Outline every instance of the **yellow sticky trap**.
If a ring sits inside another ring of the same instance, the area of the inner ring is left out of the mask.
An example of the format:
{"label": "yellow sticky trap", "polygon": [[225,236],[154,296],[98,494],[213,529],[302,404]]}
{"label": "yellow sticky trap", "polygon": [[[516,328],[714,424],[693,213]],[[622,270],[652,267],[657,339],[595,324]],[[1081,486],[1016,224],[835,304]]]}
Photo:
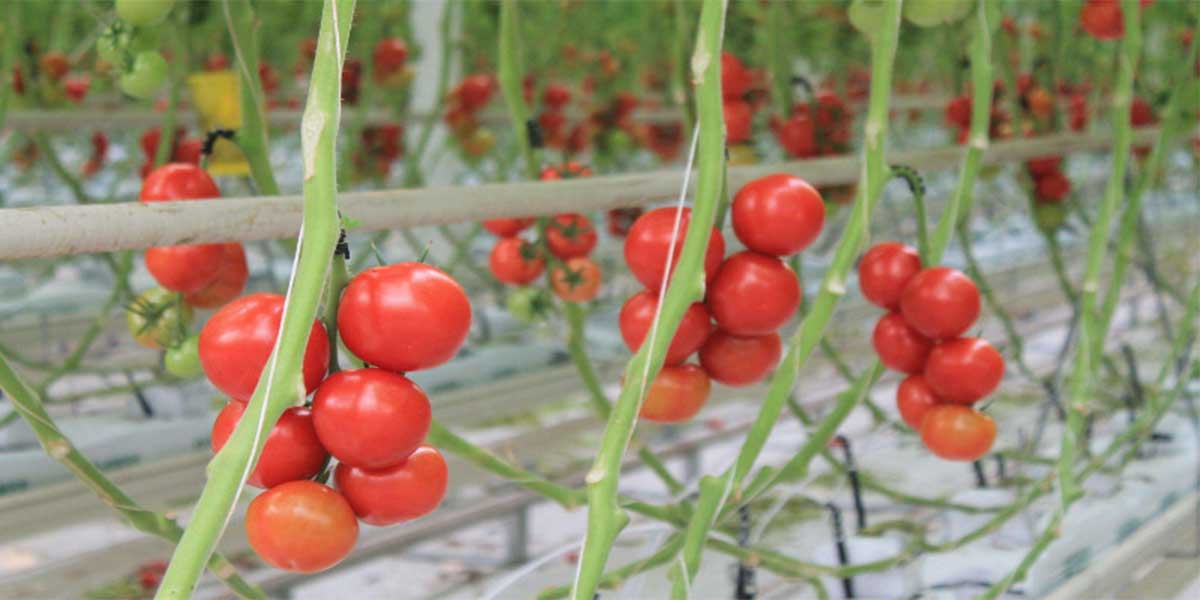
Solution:
{"label": "yellow sticky trap", "polygon": [[[216,129],[231,129],[236,130],[241,127],[242,122],[239,93],[239,83],[236,74],[230,70],[196,72],[186,79],[192,95],[194,105],[199,114],[202,126],[206,132]],[[230,140],[218,139],[207,162],[207,171],[214,176],[248,175],[250,171],[248,163],[240,149]]]}

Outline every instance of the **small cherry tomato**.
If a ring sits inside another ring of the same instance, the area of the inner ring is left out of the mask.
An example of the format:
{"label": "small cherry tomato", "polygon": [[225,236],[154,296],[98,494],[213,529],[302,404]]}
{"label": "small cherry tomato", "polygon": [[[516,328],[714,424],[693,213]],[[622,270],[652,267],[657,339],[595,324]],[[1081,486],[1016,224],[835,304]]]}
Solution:
{"label": "small cherry tomato", "polygon": [[275,486],[255,498],[248,507],[245,519],[246,534],[250,545],[263,560],[274,567],[294,572],[311,573],[328,569],[346,557],[354,547],[358,534],[358,524],[352,507],[343,496],[329,487],[312,481],[298,480]]}
{"label": "small cherry tomato", "polygon": [[[284,411],[268,435],[254,470],[247,479],[248,484],[261,488],[271,488],[289,481],[306,480],[318,474],[324,465],[328,455],[321,443],[314,428],[314,419],[310,409],[295,406]],[[229,439],[247,408],[247,403],[234,400],[227,403],[214,422],[211,434],[211,448],[214,453],[218,452]]]}
{"label": "small cherry tomato", "polygon": [[1001,354],[985,340],[974,338],[960,338],[941,342],[935,345],[928,357],[925,368],[925,376],[930,386],[941,397],[950,402],[969,405],[988,395],[998,387],[1004,375],[1005,363]]}
{"label": "small cherry tomato", "polygon": [[187,331],[193,319],[193,312],[190,307],[180,301],[178,295],[160,287],[156,287],[142,293],[127,307],[126,320],[128,329],[135,342],[144,347],[154,349],[169,347],[187,336]]}
{"label": "small cherry tomato", "polygon": [[497,237],[504,238],[513,237],[534,223],[536,219],[530,218],[498,218],[483,221],[482,225],[488,231]]}
{"label": "small cherry tomato", "polygon": [[488,75],[480,74],[474,74],[466,77],[450,92],[456,101],[467,110],[473,111],[483,107],[488,103],[494,90],[493,81]]}
{"label": "small cherry tomato", "polygon": [[444,458],[434,447],[421,446],[402,462],[393,466],[376,470],[368,470],[342,463],[335,470],[335,480],[338,488],[345,496],[356,515],[366,523],[379,526],[394,524],[418,518],[432,512],[444,498],[448,480],[448,471]]}
{"label": "small cherry tomato", "polygon": [[956,404],[941,404],[928,410],[922,419],[920,433],[924,445],[937,456],[946,460],[965,461],[972,461],[983,457],[991,448],[996,436],[996,424],[991,417],[973,408]]}
{"label": "small cherry tomato", "polygon": [[795,273],[776,257],[749,251],[744,251],[727,257],[708,289],[706,303],[719,327],[730,333],[743,336],[768,334],[776,331],[795,315],[801,299],[801,289]]}
{"label": "small cherry tomato", "polygon": [[152,50],[135,53],[131,68],[119,77],[119,86],[122,92],[134,98],[141,99],[149,99],[156,93],[166,79],[167,71],[167,65],[165,60],[159,52]]}
{"label": "small cherry tomato", "polygon": [[547,225],[545,233],[547,245],[551,253],[563,260],[586,256],[590,253],[597,243],[597,234],[590,220],[585,216],[575,213],[556,215]]}
{"label": "small cherry tomato", "polygon": [[81,75],[67,77],[64,82],[64,91],[68,99],[76,104],[80,104],[85,98],[90,88],[91,81],[89,76],[85,74]]}
{"label": "small cherry tomato", "polygon": [[164,246],[148,248],[143,255],[146,268],[160,286],[173,291],[188,294],[200,291],[215,281],[223,262],[225,253],[224,244],[190,244],[192,245]]}
{"label": "small cherry tomato", "polygon": [[858,266],[859,287],[864,297],[873,304],[890,311],[898,311],[902,292],[907,284],[921,269],[921,262],[917,251],[910,246],[896,242],[882,242],[874,246],[865,253]]}
{"label": "small cherry tomato", "polygon": [[722,96],[727,99],[734,98],[740,98],[748,92],[752,83],[752,76],[738,57],[728,52],[722,52],[721,59],[721,80]]}
{"label": "small cherry tomato", "polygon": [[718,329],[707,340],[699,352],[700,364],[712,379],[727,386],[738,387],[751,385],[762,381],[778,365],[781,355],[781,339],[777,332],[756,336],[737,336]]}
{"label": "small cherry tomato", "polygon": [[1032,177],[1036,178],[1061,171],[1062,159],[1061,155],[1049,155],[1029,159],[1026,163],[1026,167]]}
{"label": "small cherry tomato", "polygon": [[339,462],[369,469],[380,469],[401,463],[420,446],[430,426],[431,410],[428,398],[420,387],[404,376],[377,368],[365,368],[335,373],[323,382],[317,390],[313,402],[313,424],[322,444]]}
{"label": "small cherry tomato", "polygon": [[934,343],[911,327],[899,313],[887,313],[877,323],[872,334],[872,344],[882,363],[893,370],[911,374],[920,372],[924,369],[928,355]]}
{"label": "small cherry tomato", "polygon": [[[224,306],[213,315],[201,330],[199,341],[200,358],[205,373],[214,386],[235,400],[246,401],[252,396],[276,342],[283,314],[284,297],[276,294],[259,293],[242,297]],[[307,394],[315,389],[324,377],[329,361],[329,341],[324,328],[319,320],[314,320],[303,357],[303,378]],[[276,385],[291,385],[287,382],[275,382]]]}
{"label": "small cherry tomato", "polygon": [[379,40],[376,44],[373,51],[373,63],[376,70],[388,74],[395,72],[403,67],[408,57],[408,51],[406,43],[401,38],[392,37]]}
{"label": "small cherry tomato", "polygon": [[723,103],[723,114],[725,126],[727,144],[737,144],[749,140],[752,132],[753,110],[747,102],[739,99],[725,99]]}
{"label": "small cherry tomato", "polygon": [[773,174],[753,180],[738,191],[732,203],[731,214],[733,228],[738,238],[748,249],[765,254],[780,256],[790,256],[808,247],[820,234],[825,215],[824,203],[818,191],[800,178],[785,174]]}
{"label": "small cherry tomato", "polygon": [[1071,182],[1062,172],[1053,172],[1037,177],[1035,184],[1035,194],[1037,201],[1045,203],[1055,203],[1060,202],[1070,193],[1071,187]]}
{"label": "small cherry tomato", "polygon": [[1121,38],[1124,33],[1124,19],[1123,12],[1118,0],[1086,0],[1079,15],[1081,27],[1089,34],[1099,40],[1113,40]]}
{"label": "small cherry tomato", "polygon": [[920,374],[908,375],[897,388],[896,404],[903,421],[915,431],[920,431],[922,421],[926,413],[935,406],[943,403],[929,385],[924,375]]}
{"label": "small cherry tomato", "polygon": [[240,295],[244,289],[249,276],[244,247],[239,243],[226,243],[220,245],[224,247],[223,258],[214,279],[205,287],[198,291],[186,294],[184,299],[187,304],[196,308],[214,308],[224,305]]}
{"label": "small cherry tomato", "polygon": [[190,335],[180,343],[168,348],[164,354],[164,367],[166,371],[179,378],[188,379],[201,375],[203,371],[199,360],[198,335]]}
{"label": "small cherry tomato", "polygon": [[56,82],[60,80],[67,74],[70,69],[70,63],[68,57],[61,52],[55,51],[50,51],[42,55],[39,59],[39,65],[43,73],[51,80]]}
{"label": "small cherry tomato", "polygon": [[817,152],[817,145],[814,124],[806,111],[794,111],[790,117],[776,125],[775,133],[780,146],[793,158],[805,158],[815,156]]}
{"label": "small cherry tomato", "polygon": [[170,11],[174,4],[174,0],[116,0],[115,5],[116,14],[122,20],[132,25],[139,26],[147,26],[154,25],[162,21]]}
{"label": "small cherry tomato", "polygon": [[[680,257],[690,220],[691,209],[683,206],[679,215],[678,232],[675,228],[677,211],[674,207],[661,207],[642,214],[629,230],[624,243],[624,257],[631,272],[646,288],[658,292],[666,272],[668,252],[672,254],[670,270],[672,272]],[[714,227],[710,236],[704,259],[704,269],[707,280],[711,281],[720,265],[724,254],[725,244],[721,232]]]}
{"label": "small cherry tomato", "polygon": [[393,371],[404,372],[430,368],[450,360],[462,346],[469,332],[471,321],[471,305],[466,293],[456,280],[438,268],[421,263],[409,262],[369,269],[354,277],[343,293],[338,312],[338,328],[347,349],[369,364]]}
{"label": "small cherry tomato", "polygon": [[519,238],[511,237],[498,240],[491,252],[489,258],[489,268],[493,275],[498,281],[510,285],[525,285],[537,279],[544,270],[545,262],[538,247]]}
{"label": "small cherry tomato", "polygon": [[[220,191],[213,179],[202,169],[195,165],[182,163],[169,163],[150,172],[143,182],[138,200],[145,203],[162,201],[220,198]],[[156,147],[158,138],[154,137],[154,147]]]}
{"label": "small cherry tomato", "polygon": [[[690,305],[685,312],[666,352],[665,365],[675,365],[683,362],[702,346],[712,331],[709,312],[703,303],[696,302]],[[631,296],[622,307],[619,316],[619,328],[624,341],[631,352],[636,352],[647,337],[659,304],[657,295],[650,291],[642,291]]]}
{"label": "small cherry tomato", "polygon": [[953,338],[962,335],[976,320],[980,311],[980,295],[972,280],[956,269],[940,266],[925,269],[912,278],[902,292],[900,309],[905,321],[924,336],[937,340]]}
{"label": "small cherry tomato", "polygon": [[592,300],[599,293],[602,277],[600,268],[594,261],[585,257],[576,257],[555,266],[550,272],[551,286],[555,294],[564,300],[571,302],[584,302]]}
{"label": "small cherry tomato", "polygon": [[701,367],[693,364],[684,364],[676,366],[664,366],[656,378],[646,388],[645,397],[639,411],[640,417],[651,422],[662,423],[679,423],[690,419],[699,412],[707,400],[711,387],[709,376]]}
{"label": "small cherry tomato", "polygon": [[542,102],[549,110],[558,110],[564,107],[570,102],[571,96],[571,90],[563,84],[551,83],[546,86],[543,92]]}

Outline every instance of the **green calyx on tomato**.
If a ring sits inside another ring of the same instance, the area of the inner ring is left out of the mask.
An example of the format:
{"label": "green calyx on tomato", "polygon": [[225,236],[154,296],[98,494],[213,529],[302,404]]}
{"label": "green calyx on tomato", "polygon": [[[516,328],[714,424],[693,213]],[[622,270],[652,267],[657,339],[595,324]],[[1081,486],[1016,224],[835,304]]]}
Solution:
{"label": "green calyx on tomato", "polygon": [[542,318],[552,308],[552,302],[544,289],[526,286],[516,288],[509,292],[506,301],[506,306],[511,315],[521,323],[530,324]]}

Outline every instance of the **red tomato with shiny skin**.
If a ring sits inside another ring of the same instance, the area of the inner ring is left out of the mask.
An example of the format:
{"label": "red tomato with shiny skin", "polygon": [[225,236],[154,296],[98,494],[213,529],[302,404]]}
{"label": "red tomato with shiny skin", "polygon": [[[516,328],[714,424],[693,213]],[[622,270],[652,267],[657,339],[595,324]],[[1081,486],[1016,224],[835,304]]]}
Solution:
{"label": "red tomato with shiny skin", "polygon": [[216,308],[229,302],[241,294],[248,279],[248,268],[244,248],[240,243],[224,243],[223,248],[223,257],[219,268],[212,282],[200,290],[192,293],[186,294],[184,300],[188,305],[198,308]]}
{"label": "red tomato with shiny skin", "polygon": [[[204,372],[214,386],[235,400],[246,401],[252,396],[263,369],[267,363],[279,332],[284,306],[284,297],[278,294],[258,293],[242,297],[224,306],[213,315],[201,330],[199,341],[199,353]],[[315,389],[324,377],[329,363],[329,341],[324,328],[319,320],[314,320],[303,358],[303,377],[307,393]],[[275,381],[273,385],[291,385],[291,383]]]}
{"label": "red tomato with shiny skin", "polygon": [[801,301],[801,288],[795,273],[776,257],[744,250],[726,259],[708,289],[706,303],[718,326],[728,332],[737,335],[765,335],[776,331],[795,315]]}
{"label": "red tomato with shiny skin", "polygon": [[918,373],[910,375],[901,382],[897,389],[896,403],[901,417],[905,423],[915,431],[920,431],[922,420],[929,410],[943,403],[929,385],[924,375]]}
{"label": "red tomato with shiny skin", "polygon": [[700,367],[694,364],[685,364],[676,366],[664,366],[654,381],[647,386],[644,399],[639,411],[639,416],[643,419],[658,423],[677,423],[689,420],[698,413],[706,402],[711,389],[711,384],[708,374]]}
{"label": "red tomato with shiny skin", "polygon": [[920,434],[924,445],[935,455],[946,460],[965,461],[977,460],[985,455],[993,445],[996,434],[996,424],[991,417],[973,408],[956,404],[943,404],[934,407],[927,411],[921,423]]}
{"label": "red tomato with shiny skin", "polygon": [[913,277],[906,286],[901,297],[901,313],[909,324],[923,335],[935,340],[949,339],[960,336],[974,323],[979,315],[981,303],[979,292],[974,283],[963,272],[947,267],[939,266],[925,269]]}
{"label": "red tomato with shiny skin", "polygon": [[[271,488],[290,481],[311,479],[320,472],[328,455],[318,438],[314,428],[312,412],[308,408],[296,407],[285,410],[270,432],[254,469],[247,480],[248,484],[261,488]],[[214,453],[218,452],[225,444],[245,412],[247,404],[236,400],[227,403],[214,422],[211,432],[211,448]]]}
{"label": "red tomato with shiny skin", "polygon": [[312,422],[323,446],[341,463],[369,469],[380,469],[401,463],[421,445],[430,427],[431,411],[429,400],[421,388],[404,376],[377,368],[365,368],[338,372],[326,379],[317,390],[313,401]]}
{"label": "red tomato with shiny skin", "polygon": [[[709,311],[703,303],[695,302],[688,307],[668,347],[664,364],[673,365],[682,363],[703,345],[712,331]],[[631,296],[622,307],[619,316],[619,328],[623,339],[631,352],[637,352],[648,334],[659,303],[657,295],[650,291],[642,291]]]}
{"label": "red tomato with shiny skin", "polygon": [[550,277],[552,289],[557,296],[569,302],[586,302],[595,298],[600,290],[602,279],[600,267],[591,259],[584,257],[570,258],[564,263],[555,266],[551,271]]}
{"label": "red tomato with shiny skin", "polygon": [[1069,179],[1061,172],[1053,172],[1037,178],[1035,184],[1035,195],[1037,200],[1041,202],[1056,203],[1061,201],[1070,193],[1071,183]]}
{"label": "red tomato with shiny skin", "polygon": [[404,461],[391,467],[375,470],[368,470],[342,463],[335,468],[335,480],[338,488],[344,495],[358,518],[369,524],[381,526],[412,520],[432,512],[444,498],[448,480],[448,471],[444,458],[434,447],[421,446]]}
{"label": "red tomato with shiny skin", "polygon": [[814,125],[807,112],[794,112],[789,118],[779,123],[775,129],[777,139],[781,147],[793,158],[805,158],[815,156],[817,152],[817,145]]}
{"label": "red tomato with shiny skin", "polygon": [[[642,214],[629,230],[624,243],[624,256],[631,273],[648,289],[658,292],[668,270],[666,266],[668,254],[671,250],[673,235],[674,239],[671,267],[672,272],[679,259],[690,220],[691,208],[683,207],[680,214],[678,232],[675,231],[676,207],[661,207]],[[705,252],[704,267],[706,278],[710,282],[721,264],[725,246],[722,234],[714,226]]]}
{"label": "red tomato with shiny skin", "polygon": [[533,224],[537,220],[533,218],[499,218],[482,221],[483,227],[495,236],[503,238],[513,237]]}
{"label": "red tomato with shiny skin", "polygon": [[738,238],[748,249],[765,254],[780,256],[790,256],[808,247],[820,234],[825,215],[824,203],[818,191],[802,179],[786,174],[773,174],[753,180],[739,190],[731,205],[732,226]]}
{"label": "red tomato with shiny skin", "polygon": [[246,533],[250,545],[263,560],[274,567],[294,572],[313,573],[330,568],[348,555],[355,545],[358,534],[358,524],[352,507],[343,496],[329,487],[312,481],[302,480],[289,482],[273,487],[254,499],[248,507],[245,520]]}
{"label": "red tomato with shiny skin", "polygon": [[469,332],[471,321],[471,305],[466,293],[456,280],[438,268],[423,263],[407,262],[369,269],[354,277],[343,292],[338,311],[338,330],[347,349],[369,364],[392,371],[405,372],[430,368],[450,360],[462,346]]}
{"label": "red tomato with shiny skin", "polygon": [[999,386],[1005,371],[1005,363],[1001,354],[988,341],[978,338],[958,338],[937,343],[930,353],[925,368],[925,377],[933,390],[946,401],[969,405],[987,396]]}
{"label": "red tomato with shiny skin", "polygon": [[1118,0],[1087,0],[1080,11],[1080,26],[1088,33],[1099,40],[1113,40],[1121,38],[1124,33],[1124,27],[1123,12]]}
{"label": "red tomato with shiny skin", "polygon": [[185,294],[198,292],[214,282],[223,263],[225,251],[224,244],[193,244],[189,245],[149,247],[144,254],[144,261],[147,269],[159,285],[167,289]]}
{"label": "red tomato with shiny skin", "polygon": [[873,304],[890,311],[895,311],[899,309],[901,295],[906,285],[921,269],[921,262],[917,250],[907,245],[897,242],[882,242],[875,245],[864,254],[858,266],[859,287],[864,297]]}
{"label": "red tomato with shiny skin", "polygon": [[722,52],[721,59],[721,84],[723,97],[727,99],[739,99],[748,92],[752,82],[752,76],[738,57],[728,52]]}
{"label": "red tomato with shiny skin", "polygon": [[726,98],[723,103],[723,114],[726,132],[726,142],[732,144],[748,141],[751,135],[753,116],[753,111],[750,105],[743,100]]}
{"label": "red tomato with shiny skin", "polygon": [[563,260],[587,256],[596,245],[598,237],[592,222],[586,216],[574,213],[556,215],[549,223],[546,228],[545,234],[547,245],[551,253]]}
{"label": "red tomato with shiny skin", "polygon": [[220,197],[220,191],[213,179],[202,169],[193,164],[183,163],[168,163],[150,172],[143,182],[139,197],[140,201],[147,202],[216,198]]}
{"label": "red tomato with shiny skin", "polygon": [[489,268],[493,275],[498,281],[510,285],[525,285],[534,281],[541,275],[544,269],[545,263],[537,246],[515,237],[499,239],[491,251],[489,258]]}
{"label": "red tomato with shiny skin", "polygon": [[872,344],[882,363],[889,368],[897,371],[911,374],[920,372],[924,369],[927,358],[933,346],[933,341],[924,336],[908,324],[899,313],[888,313],[878,321],[873,331]]}
{"label": "red tomato with shiny skin", "polygon": [[782,354],[782,342],[777,332],[758,336],[737,336],[718,329],[710,336],[700,350],[699,355],[700,364],[712,379],[727,386],[736,387],[748,386],[762,381],[778,364]]}

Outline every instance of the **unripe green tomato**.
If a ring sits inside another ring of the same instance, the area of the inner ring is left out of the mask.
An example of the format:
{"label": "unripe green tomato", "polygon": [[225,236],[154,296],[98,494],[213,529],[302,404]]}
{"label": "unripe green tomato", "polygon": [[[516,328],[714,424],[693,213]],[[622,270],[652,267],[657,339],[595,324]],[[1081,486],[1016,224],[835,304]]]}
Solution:
{"label": "unripe green tomato", "polygon": [[885,16],[886,6],[882,0],[853,0],[848,9],[847,16],[852,26],[860,32],[869,37],[882,29]]}
{"label": "unripe green tomato", "polygon": [[629,151],[633,146],[633,140],[628,133],[619,129],[614,129],[608,133],[608,148],[615,154],[623,154]]}
{"label": "unripe green tomato", "polygon": [[134,29],[129,38],[128,47],[131,52],[138,53],[148,51],[156,51],[160,44],[160,34],[158,28],[139,27]]}
{"label": "unripe green tomato", "polygon": [[127,327],[131,335],[139,345],[153,349],[169,347],[184,335],[194,318],[194,314],[190,306],[183,302],[178,294],[157,286],[144,292],[129,305],[126,314]]}
{"label": "unripe green tomato", "polygon": [[109,27],[102,32],[98,37],[96,41],[96,47],[97,57],[102,60],[114,64],[120,64],[123,58],[122,45],[122,35],[116,27]]}
{"label": "unripe green tomato", "polygon": [[1062,203],[1054,203],[1034,202],[1033,207],[1033,217],[1036,225],[1041,230],[1049,233],[1057,230],[1062,227],[1065,222],[1067,214],[1067,207]]}
{"label": "unripe green tomato", "polygon": [[542,312],[545,300],[542,290],[532,287],[520,287],[509,292],[506,301],[507,309],[514,318],[520,322],[526,324],[533,323]]}
{"label": "unripe green tomato", "polygon": [[140,99],[150,99],[162,85],[166,78],[167,66],[165,59],[157,51],[145,51],[136,54],[129,70],[120,76],[119,83],[121,90],[128,95]]}
{"label": "unripe green tomato", "polygon": [[116,0],[115,7],[116,13],[120,19],[134,25],[144,26],[157,24],[165,18],[173,6],[175,0]]}
{"label": "unripe green tomato", "polygon": [[970,0],[904,0],[902,16],[912,23],[921,27],[932,27],[947,23],[951,23],[960,20],[970,12],[973,4]]}
{"label": "unripe green tomato", "polygon": [[177,345],[167,349],[164,355],[164,366],[166,371],[179,378],[188,379],[195,378],[203,372],[198,353],[198,335],[191,335]]}

